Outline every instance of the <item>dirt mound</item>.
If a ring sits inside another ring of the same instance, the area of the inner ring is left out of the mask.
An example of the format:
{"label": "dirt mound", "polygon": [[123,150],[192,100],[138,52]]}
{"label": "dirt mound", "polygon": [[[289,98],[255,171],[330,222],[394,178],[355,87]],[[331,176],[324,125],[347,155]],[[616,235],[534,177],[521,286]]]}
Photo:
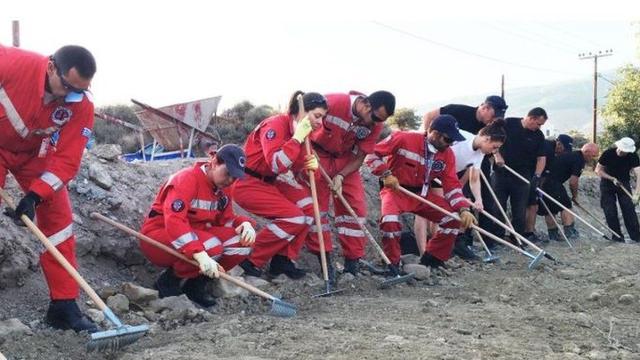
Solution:
{"label": "dirt mound", "polygon": [[[342,277],[338,288],[346,290],[340,295],[327,298],[311,297],[322,292],[323,286],[316,257],[304,252],[299,263],[314,273],[297,282],[278,277],[260,285],[262,289],[298,306],[297,317],[285,319],[268,316],[270,303],[252,295],[219,298],[218,305],[210,309],[196,308],[183,298],[155,300],[152,293],[136,286],[150,288],[158,271],[141,257],[136,240],[88,216],[95,210],[137,229],[160,184],[172,173],[191,164],[191,160],[130,164],[102,159],[86,153],[79,176],[69,185],[74,209],[80,271],[118,311],[124,323],[150,325],[151,331],[145,338],[115,354],[87,354],[84,349],[86,335],[51,330],[41,323],[48,302],[47,291],[36,259],[42,248],[33,237],[4,217],[0,217],[0,336],[0,351],[10,359],[137,359],[284,358],[379,358],[392,359],[425,358],[458,359],[462,358],[628,359],[640,358],[639,324],[640,316],[640,247],[633,244],[611,244],[578,223],[581,238],[572,250],[559,241],[544,246],[563,263],[555,264],[545,260],[539,269],[527,270],[527,259],[504,248],[496,253],[502,258],[498,264],[470,263],[452,259],[448,270],[428,272],[423,279],[380,291],[377,286],[384,279],[378,276]],[[364,171],[369,210],[368,224],[376,237],[379,204],[377,180]],[[582,179],[581,202],[599,216],[597,178]],[[7,184],[14,198],[20,198],[14,181]],[[368,259],[377,261],[376,253],[369,247]],[[96,311],[89,312],[98,321],[102,320]],[[541,220],[537,228],[543,233],[544,226]],[[12,321],[2,322],[16,317],[22,324]]]}

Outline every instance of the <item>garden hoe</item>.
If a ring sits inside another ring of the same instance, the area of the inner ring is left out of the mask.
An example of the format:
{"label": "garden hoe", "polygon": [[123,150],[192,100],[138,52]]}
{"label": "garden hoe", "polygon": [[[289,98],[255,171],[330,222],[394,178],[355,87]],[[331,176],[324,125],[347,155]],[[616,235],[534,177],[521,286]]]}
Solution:
{"label": "garden hoe", "polygon": [[[390,277],[383,280],[379,286],[380,289],[388,288],[394,285],[407,282],[414,278],[415,273],[409,273],[402,276],[400,272],[400,269],[393,265],[382,249],[368,230],[365,224],[360,222],[357,215],[342,194],[338,193],[333,189],[334,194],[341,202],[345,208],[357,223],[377,252],[386,264],[389,270]],[[332,180],[321,165],[319,169],[327,184],[332,184]]]}
{"label": "garden hoe", "polygon": [[[60,264],[74,279],[104,314],[106,319],[112,323],[115,327],[113,329],[92,333],[90,341],[86,345],[88,351],[115,351],[138,340],[142,337],[149,331],[149,327],[145,325],[131,326],[123,324],[78,272],[50,241],[47,237],[26,215],[22,215],[21,220],[38,239],[42,242],[45,247],[55,258]],[[0,196],[7,204],[11,209],[15,210],[15,204],[8,194],[0,187]]]}

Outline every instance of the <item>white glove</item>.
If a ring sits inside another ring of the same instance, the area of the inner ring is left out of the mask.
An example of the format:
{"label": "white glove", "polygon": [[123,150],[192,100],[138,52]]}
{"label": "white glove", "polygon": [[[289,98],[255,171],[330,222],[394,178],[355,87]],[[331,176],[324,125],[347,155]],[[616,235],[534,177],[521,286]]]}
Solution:
{"label": "white glove", "polygon": [[242,223],[235,229],[236,233],[241,235],[241,239],[240,243],[245,246],[247,245],[251,245],[255,242],[256,234],[255,230],[250,222],[246,221]]}
{"label": "white glove", "polygon": [[333,190],[335,191],[336,195],[341,195],[342,193],[342,185],[344,178],[344,176],[340,174],[337,174],[333,179]]}
{"label": "white glove", "polygon": [[193,255],[193,258],[198,262],[201,273],[209,277],[213,277],[218,278],[220,274],[219,265],[216,261],[211,258],[204,250]]}

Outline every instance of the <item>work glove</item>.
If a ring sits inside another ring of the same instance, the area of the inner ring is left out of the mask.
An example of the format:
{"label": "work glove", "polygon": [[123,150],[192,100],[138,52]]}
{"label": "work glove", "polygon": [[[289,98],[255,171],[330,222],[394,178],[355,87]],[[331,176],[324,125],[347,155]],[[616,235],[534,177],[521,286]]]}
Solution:
{"label": "work glove", "polygon": [[307,155],[306,154],[304,165],[304,170],[309,171],[315,171],[319,168],[319,164],[317,159],[315,155],[311,154]]}
{"label": "work glove", "polygon": [[193,258],[198,262],[201,273],[209,277],[214,278],[212,277],[218,278],[220,274],[219,264],[208,255],[204,250],[193,255]]}
{"label": "work glove", "polygon": [[332,183],[333,183],[332,188],[336,195],[341,195],[342,193],[342,186],[344,178],[344,176],[340,174],[338,174],[333,178]]}
{"label": "work glove", "polygon": [[459,212],[460,218],[461,227],[462,231],[467,229],[473,225],[477,225],[479,223],[478,222],[474,215],[473,215],[469,209],[465,208]]}
{"label": "work glove", "polygon": [[251,245],[255,242],[256,234],[255,230],[249,221],[245,221],[238,226],[235,230],[238,235],[239,233],[241,237],[240,244],[244,246]]}
{"label": "work glove", "polygon": [[538,196],[537,192],[538,190],[537,189],[540,184],[540,176],[534,174],[531,178],[529,182],[530,182],[529,197],[530,199],[534,197],[534,196]]}
{"label": "work glove", "polygon": [[21,219],[21,215],[26,215],[29,219],[33,221],[35,214],[35,209],[41,201],[40,196],[35,193],[30,191],[20,200],[15,210],[14,209],[6,208],[4,212],[5,215],[11,217],[16,225],[23,226],[27,226]]}
{"label": "work glove", "polygon": [[384,186],[393,190],[398,190],[400,185],[398,179],[393,175],[388,175],[383,178],[383,182]]}
{"label": "work glove", "polygon": [[618,180],[617,178],[614,178],[610,181],[612,181],[614,185],[620,187],[621,185],[621,184]]}
{"label": "work glove", "polygon": [[312,129],[311,122],[307,115],[301,120],[299,121],[296,127],[293,135],[292,138],[296,140],[300,143],[303,143],[306,137],[311,133]]}

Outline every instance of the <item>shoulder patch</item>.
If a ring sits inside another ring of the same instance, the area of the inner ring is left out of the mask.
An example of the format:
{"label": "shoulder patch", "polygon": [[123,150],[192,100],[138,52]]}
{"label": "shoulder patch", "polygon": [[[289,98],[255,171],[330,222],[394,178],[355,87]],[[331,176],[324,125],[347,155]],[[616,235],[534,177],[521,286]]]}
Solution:
{"label": "shoulder patch", "polygon": [[81,134],[83,136],[87,138],[88,139],[92,138],[91,137],[92,132],[91,129],[85,127],[85,128],[82,129]]}
{"label": "shoulder patch", "polygon": [[73,113],[69,108],[63,106],[59,106],[52,112],[51,116],[51,120],[57,125],[60,126],[64,124],[69,121]]}
{"label": "shoulder patch", "polygon": [[269,129],[266,133],[265,135],[266,139],[270,140],[274,139],[276,135],[276,131],[273,129]]}
{"label": "shoulder patch", "polygon": [[183,210],[185,206],[184,202],[182,200],[178,199],[177,199],[172,202],[171,207],[174,212],[179,212]]}
{"label": "shoulder patch", "polygon": [[445,165],[444,161],[440,159],[436,160],[435,160],[432,166],[433,171],[438,172],[440,172],[444,170],[446,166]]}

